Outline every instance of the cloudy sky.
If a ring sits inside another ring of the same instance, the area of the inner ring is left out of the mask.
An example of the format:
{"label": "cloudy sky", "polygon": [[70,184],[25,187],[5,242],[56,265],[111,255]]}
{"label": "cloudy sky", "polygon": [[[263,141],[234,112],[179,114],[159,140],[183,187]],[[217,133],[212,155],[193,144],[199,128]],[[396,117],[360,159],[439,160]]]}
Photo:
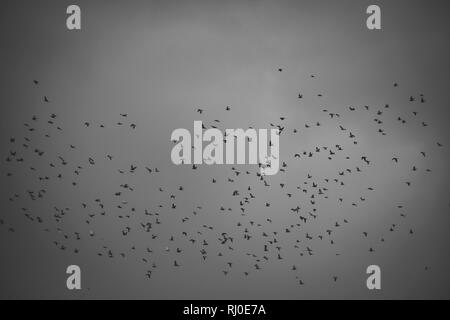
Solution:
{"label": "cloudy sky", "polygon": [[[0,122],[1,177],[0,182],[0,298],[289,299],[316,298],[450,298],[448,167],[450,133],[448,126],[450,31],[446,22],[449,5],[444,1],[376,1],[382,11],[382,30],[371,31],[366,28],[366,9],[373,1],[335,1],[76,1],[81,8],[82,30],[69,32],[66,27],[68,1],[6,1],[1,12],[0,74],[2,115]],[[172,130],[184,127],[192,132],[194,119],[224,128],[271,128],[270,123],[286,127],[280,138],[280,163],[286,162],[285,171],[266,178],[269,188],[256,176],[257,166],[245,165],[229,166],[175,166],[170,159]],[[66,266],[78,264],[82,271],[82,291],[66,290]],[[382,269],[382,291],[369,291],[366,286],[366,268],[373,263]],[[235,239],[222,245],[222,232]],[[305,223],[291,209],[299,206]],[[152,223],[152,230],[146,233],[141,224]],[[360,157],[369,158],[369,166]]]}

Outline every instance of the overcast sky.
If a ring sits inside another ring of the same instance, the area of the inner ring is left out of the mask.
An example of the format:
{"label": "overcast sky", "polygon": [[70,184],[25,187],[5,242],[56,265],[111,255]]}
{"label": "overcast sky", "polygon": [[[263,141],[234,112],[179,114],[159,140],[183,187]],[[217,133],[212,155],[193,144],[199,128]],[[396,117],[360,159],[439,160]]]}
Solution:
{"label": "overcast sky", "polygon": [[[449,169],[449,54],[448,1],[377,1],[382,11],[382,30],[371,31],[366,28],[366,9],[373,1],[77,1],[82,15],[82,31],[66,30],[66,1],[7,1],[1,8],[0,27],[2,46],[0,53],[1,154],[0,206],[0,298],[170,298],[174,299],[427,298],[449,298]],[[286,129],[280,137],[280,163],[287,162],[286,171],[265,179],[271,186],[266,188],[255,174],[258,166],[235,166],[241,173],[238,177],[229,166],[175,166],[170,159],[172,131],[180,127],[193,131],[193,120],[201,120],[208,126],[220,119],[219,128],[270,128],[270,123],[283,125]],[[72,263],[82,268],[82,291],[67,291],[65,268]],[[382,268],[382,291],[374,292],[366,289],[366,268],[373,263]],[[256,198],[244,207],[246,215],[242,217],[239,202],[248,192],[249,185]],[[328,160],[326,150],[314,152],[316,147],[336,148],[337,143],[344,149]],[[217,241],[223,231],[234,237],[231,250]],[[44,198],[32,201],[26,191],[46,189]],[[308,222],[303,224],[290,209],[299,205]],[[5,162],[11,151],[24,158],[25,162]],[[54,208],[69,208],[66,215],[57,223]],[[279,241],[265,254],[263,245],[275,237]],[[152,221],[154,229],[147,234],[139,224]],[[313,182],[324,188],[327,198],[316,193]],[[144,209],[159,213],[159,225],[153,216],[145,216]],[[102,201],[106,215],[102,216],[95,198]],[[57,115],[54,126],[47,122],[53,112]],[[36,148],[46,152],[41,158],[33,152]],[[352,172],[340,177],[337,173],[349,168]],[[128,183],[134,191],[125,190],[119,185]],[[126,226],[132,229],[126,237],[121,234]],[[372,162],[367,166],[360,156],[366,156]],[[135,173],[128,172],[131,164],[138,166]],[[148,174],[146,166],[161,172]],[[252,239],[243,239],[246,227]],[[208,251],[206,260],[202,259],[201,249]],[[311,158],[301,154],[305,151],[315,153]],[[318,218],[308,215],[315,207]],[[41,181],[38,176],[48,176],[51,180]],[[114,258],[107,258],[108,249],[114,253]],[[231,195],[235,189],[240,191],[240,197]],[[81,233],[81,240],[76,240],[74,232]],[[311,256],[305,251],[307,247],[314,249]],[[254,263],[262,265],[262,270],[255,270]],[[144,274],[153,269],[151,280]],[[310,203],[315,192],[316,206]],[[173,268],[174,259],[182,266]],[[58,155],[69,163],[62,165]],[[221,212],[220,206],[233,210]],[[350,130],[357,138],[348,138]]]}

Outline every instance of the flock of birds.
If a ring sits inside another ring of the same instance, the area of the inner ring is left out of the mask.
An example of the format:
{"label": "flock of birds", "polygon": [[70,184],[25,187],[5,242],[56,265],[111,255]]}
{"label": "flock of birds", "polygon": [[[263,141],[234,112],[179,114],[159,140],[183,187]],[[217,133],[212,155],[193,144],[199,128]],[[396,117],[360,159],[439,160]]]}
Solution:
{"label": "flock of birds", "polygon": [[[352,217],[340,218],[318,232],[308,229],[308,224],[320,218],[319,204],[326,201],[357,208],[367,201],[376,189],[376,185],[368,185],[354,198],[349,200],[329,190],[345,190],[348,177],[355,177],[376,164],[368,155],[349,156],[345,151],[359,147],[358,135],[341,121],[348,113],[366,112],[377,126],[377,133],[383,136],[388,135],[383,126],[386,117],[394,117],[391,106],[387,104],[379,108],[367,106],[348,106],[339,112],[332,112],[323,108],[323,118],[293,128],[288,124],[284,115],[268,124],[271,128],[279,128],[280,140],[286,135],[299,135],[305,130],[313,130],[321,127],[324,122],[335,127],[338,133],[345,137],[340,144],[324,146],[318,145],[308,150],[295,151],[290,156],[280,159],[280,168],[277,178],[261,175],[258,166],[228,166],[229,173],[226,180],[215,177],[206,177],[212,188],[220,183],[230,190],[228,195],[235,205],[206,204],[204,199],[194,199],[191,208],[181,207],[177,199],[189,186],[155,186],[154,192],[159,193],[165,200],[145,209],[138,208],[128,201],[129,195],[136,188],[126,180],[131,175],[138,174],[142,176],[164,175],[164,169],[140,163],[136,161],[130,163],[128,168],[117,168],[111,175],[119,175],[124,182],[116,186],[116,192],[103,198],[82,201],[76,206],[53,206],[53,212],[43,212],[33,209],[33,203],[53,200],[47,186],[58,181],[73,188],[85,188],[83,180],[93,166],[103,166],[105,161],[115,163],[115,154],[87,154],[82,162],[73,162],[70,154],[83,152],[81,148],[68,142],[64,150],[58,150],[58,157],[39,147],[41,140],[51,140],[55,135],[64,136],[64,126],[59,120],[57,113],[30,115],[29,121],[23,124],[23,136],[9,137],[10,148],[2,163],[2,175],[14,180],[16,173],[29,171],[30,179],[35,179],[40,187],[35,190],[21,184],[22,190],[12,190],[8,200],[16,206],[18,213],[45,232],[53,235],[55,247],[59,250],[79,254],[82,247],[81,241],[101,241],[94,227],[94,222],[104,219],[116,219],[122,226],[116,237],[127,239],[132,234],[145,233],[146,243],[131,243],[126,251],[102,243],[96,254],[103,259],[139,259],[145,267],[144,277],[150,280],[158,275],[158,268],[184,268],[183,255],[188,250],[196,252],[201,263],[206,263],[214,256],[224,262],[220,272],[225,276],[232,274],[248,277],[264,268],[266,263],[285,260],[288,247],[299,255],[296,263],[285,266],[292,272],[298,285],[305,285],[307,281],[301,274],[301,260],[316,254],[319,241],[332,247],[336,245],[334,235],[352,222]],[[287,179],[296,173],[289,170],[309,158],[345,159],[349,165],[326,177],[309,173],[297,179],[298,183],[293,185]],[[419,94],[404,99],[415,106],[410,115],[395,116],[398,123],[424,128],[430,125],[420,115],[420,105],[426,103],[425,94]],[[205,214],[233,215],[238,221],[234,228],[205,224],[202,220]],[[190,224],[192,228],[178,233],[161,232],[161,226],[165,224],[167,215],[174,212],[179,214],[181,229]],[[211,127],[223,129],[221,120],[207,117],[214,112],[205,108],[194,107],[193,112],[202,118],[205,128]],[[262,187],[289,204],[284,213],[274,207],[266,197],[257,195]],[[127,113],[120,113],[114,126],[131,130],[140,130]],[[66,229],[63,222],[69,216],[84,219],[85,228],[74,230]],[[390,225],[387,232],[396,232],[407,215],[403,203],[397,206],[399,222]],[[6,214],[2,213],[0,220],[0,231],[15,233],[16,227],[10,224]],[[155,261],[156,251],[170,256],[170,266],[162,265]],[[274,222],[274,217],[281,214],[288,215],[295,222],[284,225]],[[258,219],[248,213],[260,206],[267,212]],[[86,130],[94,126],[105,128],[105,124],[87,121],[80,125]],[[394,165],[400,165],[403,159],[399,154],[387,155]],[[429,175],[433,169],[414,165],[410,170],[415,172],[421,170]],[[367,246],[367,252],[374,252],[378,245],[372,238]],[[196,165],[191,165],[184,170],[191,170],[194,175],[202,170]],[[245,251],[247,241],[254,243],[256,249]],[[51,104],[53,100],[46,95],[42,97],[43,104]],[[223,112],[232,113],[236,107],[224,106]],[[428,150],[422,150],[419,155],[425,160],[428,156]],[[340,275],[332,274],[329,281],[337,282]],[[445,148],[441,142],[436,141],[432,148]],[[415,183],[412,179],[404,182],[405,189]],[[368,232],[363,230],[360,235],[363,240],[369,237]],[[297,99],[301,102],[305,94],[298,93]],[[204,208],[211,205],[217,208],[212,211]],[[39,87],[39,80],[34,80],[32,85]],[[383,236],[377,240],[381,243],[387,241]],[[408,228],[407,233],[413,235],[415,230]],[[340,250],[336,249],[334,254],[341,255]]]}

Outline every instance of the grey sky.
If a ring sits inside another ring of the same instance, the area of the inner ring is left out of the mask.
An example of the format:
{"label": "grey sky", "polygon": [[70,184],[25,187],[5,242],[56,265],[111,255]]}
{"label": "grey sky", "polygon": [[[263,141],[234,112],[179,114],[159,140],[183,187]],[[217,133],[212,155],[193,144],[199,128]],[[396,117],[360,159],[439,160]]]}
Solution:
{"label": "grey sky", "polygon": [[[448,1],[377,1],[382,10],[382,31],[368,31],[365,25],[365,9],[373,1],[182,1],[76,1],[82,11],[82,31],[68,31],[65,26],[67,1],[6,1],[1,12],[0,97],[3,115],[0,119],[1,180],[0,217],[6,224],[0,227],[0,298],[196,298],[239,299],[362,298],[449,298],[449,150],[449,29],[447,23]],[[280,156],[288,165],[287,170],[267,179],[271,187],[264,187],[255,175],[256,166],[235,166],[242,174],[237,177],[228,166],[201,166],[195,171],[188,166],[174,166],[170,160],[170,133],[177,128],[193,129],[194,119],[209,125],[219,118],[221,128],[270,128],[269,122],[286,125],[286,133],[280,137]],[[261,258],[267,240],[260,234],[277,232],[283,260],[277,260],[277,249],[272,244],[268,262],[261,261],[262,270],[256,271],[250,252]],[[81,292],[67,291],[65,268],[70,264],[80,265],[83,277]],[[367,291],[365,268],[372,263],[382,267],[382,291]],[[335,149],[337,143],[345,149],[328,161],[325,149],[311,158],[294,159],[294,154],[325,146]],[[246,195],[248,185],[257,198],[246,206],[246,216],[241,216],[239,200],[231,194],[236,189]],[[145,233],[139,223],[156,219],[144,216],[144,209],[161,214],[151,233]],[[313,181],[327,188],[328,199],[317,195],[317,206],[310,205]],[[299,205],[308,222],[286,234],[284,229],[301,222],[290,209]],[[222,231],[234,236],[233,251],[225,249],[217,239]],[[24,156],[24,164],[4,162],[11,149]],[[44,199],[31,202],[26,191],[47,189]],[[60,223],[54,221],[54,207],[71,209]],[[45,219],[43,224],[28,220],[21,208]],[[95,201],[102,198],[107,214],[102,217]],[[207,240],[208,258],[203,262],[201,241]],[[118,169],[129,170],[131,164],[139,166],[135,173],[119,174]],[[144,275],[153,262],[157,265],[149,280]],[[199,241],[192,245],[182,234],[183,230]],[[134,192],[123,191],[118,185],[126,183],[134,187]],[[307,195],[295,188],[308,180]],[[30,150],[23,149],[24,136],[32,139]],[[102,246],[110,247],[116,256],[110,260]],[[227,277],[222,272],[229,261],[234,263]],[[171,210],[170,194],[175,194],[177,209]],[[53,128],[47,122],[51,113],[57,114]],[[251,232],[252,240],[242,239],[245,227]],[[352,173],[340,178],[337,173],[351,167]],[[42,158],[32,153],[35,148],[47,151]],[[30,123],[37,130],[29,133],[22,123]],[[309,245],[315,254],[299,256]],[[79,177],[72,173],[78,165],[84,166]],[[347,137],[350,131],[356,135],[357,146]],[[58,155],[70,162],[67,167],[61,166]],[[52,180],[40,182],[38,175],[49,175]],[[128,225],[132,231],[125,238],[121,231]],[[365,154],[372,163],[368,166],[359,158]],[[144,166],[161,170],[149,175]],[[67,250],[59,250],[52,242],[66,245]],[[334,183],[333,178],[343,179],[345,187]],[[316,207],[318,219],[307,216]],[[16,201],[7,200],[16,193],[21,195]],[[74,232],[80,232],[82,240],[74,240]],[[88,165],[89,156],[96,160],[95,166]],[[14,147],[9,142],[10,136],[17,138]],[[174,258],[183,266],[173,268]],[[234,209],[223,214],[219,207]],[[424,94],[426,102],[420,104],[420,94]],[[201,115],[195,112],[198,107],[206,111]],[[195,206],[204,207],[194,216]],[[377,125],[373,119],[382,119],[383,125]],[[173,251],[178,247],[184,250],[180,255]],[[378,128],[385,130],[386,137],[377,132]],[[329,112],[342,116],[330,119]],[[51,103],[41,101],[46,94]],[[398,165],[390,159],[399,156]],[[315,238],[308,242],[306,232]],[[113,195],[122,190],[121,198]],[[331,238],[325,231],[332,228]]]}

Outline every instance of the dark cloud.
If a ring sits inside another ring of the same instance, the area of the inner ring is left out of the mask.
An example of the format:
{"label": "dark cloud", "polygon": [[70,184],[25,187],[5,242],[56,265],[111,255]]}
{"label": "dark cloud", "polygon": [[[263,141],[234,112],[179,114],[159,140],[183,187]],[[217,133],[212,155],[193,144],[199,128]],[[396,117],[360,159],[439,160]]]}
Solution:
{"label": "dark cloud", "polygon": [[[69,2],[20,1],[4,4],[0,21],[2,48],[0,52],[1,122],[1,216],[6,226],[0,226],[0,298],[250,298],[448,298],[449,188],[448,151],[449,52],[448,3],[443,1],[382,1],[382,31],[369,31],[365,26],[365,9],[370,1],[191,1],[183,3],[160,1],[78,1],[82,11],[82,31],[69,32],[65,27],[65,9]],[[269,128],[269,123],[284,123],[287,129],[280,139],[280,160],[288,164],[287,172],[266,179],[273,186],[266,188],[257,179],[255,166],[236,166],[242,174],[233,185],[226,180],[234,175],[230,166],[201,166],[195,171],[186,166],[174,166],[170,160],[170,133],[178,127],[192,130],[194,119],[211,124],[215,118],[221,120],[221,128]],[[316,206],[309,205],[311,199],[296,188],[309,179],[321,184],[349,167],[353,174],[344,175],[345,188],[329,182],[328,199],[318,197]],[[269,260],[260,271],[254,270],[255,259],[245,253],[264,255],[262,232],[278,231],[283,260],[276,260],[276,249],[271,250]],[[82,268],[82,291],[76,294],[65,289],[65,267],[76,263]],[[365,269],[372,263],[382,267],[382,291],[374,293],[367,290]],[[330,161],[323,150],[314,157],[297,160],[293,154],[339,144],[345,149]],[[145,209],[160,213],[156,240],[141,229]],[[257,198],[242,217],[233,190],[238,189],[244,194],[250,184]],[[33,138],[24,164],[3,162],[13,148],[23,153],[23,137]],[[296,229],[289,226],[301,222],[290,210],[299,204],[306,215],[315,207],[319,216]],[[199,241],[208,240],[208,259],[203,262],[200,244],[191,245],[180,233],[194,234]],[[217,240],[219,231],[234,235],[234,251],[225,251]],[[296,238],[314,250],[314,256],[303,255],[294,247]],[[44,199],[31,202],[26,191],[47,189]],[[24,217],[23,206],[46,221],[43,225]],[[55,222],[54,207],[70,209],[60,223]],[[94,201],[102,198],[107,214],[101,217]],[[26,131],[33,115],[38,116],[35,132]],[[157,205],[170,206],[169,194],[177,194],[175,210]],[[157,265],[150,280],[144,276],[153,262]],[[228,260],[234,263],[228,276],[222,274]],[[245,226],[251,230],[252,240],[242,239]],[[119,189],[120,183],[135,187],[133,193]],[[46,151],[42,158],[32,154],[35,147]],[[115,259],[109,259],[103,245],[114,251]],[[52,176],[49,182],[38,181],[39,174]],[[66,251],[58,250],[52,241],[67,245]],[[47,123],[51,113],[57,114],[53,127]],[[356,135],[357,146],[347,137],[350,131]],[[372,163],[368,166],[359,158],[365,154]],[[160,172],[149,174],[144,167],[158,168]],[[132,230],[126,238],[121,231],[128,225]],[[134,175],[128,172],[131,164],[139,166]],[[77,165],[84,166],[79,177],[74,174]],[[64,168],[57,156],[61,156],[70,163]],[[196,206],[203,206],[196,217],[191,214]],[[15,193],[21,194],[17,201],[7,201]],[[81,233],[82,241],[74,240],[74,231]],[[229,213],[220,212],[220,206],[234,209]],[[122,210],[116,208],[120,201],[128,201]],[[262,224],[262,228],[249,226],[249,221]],[[331,119],[328,113],[338,113],[342,117]],[[49,168],[49,161],[58,165],[56,171]],[[315,237],[310,243],[305,237],[306,232]],[[206,111],[201,116],[194,111],[200,107]],[[12,148],[9,138],[16,137],[17,143]],[[55,176],[60,170],[64,177],[60,182]],[[188,223],[180,223],[184,216],[192,217]],[[334,229],[331,238],[325,233],[328,228]],[[172,250],[183,248],[179,258]],[[377,125],[373,118],[382,119],[383,125]],[[174,256],[181,267],[173,268]],[[204,229],[203,225],[214,226],[214,231]],[[424,94],[426,102],[420,104],[420,94]],[[376,131],[381,127],[386,133],[385,137]],[[397,165],[391,159],[396,155],[400,159]],[[95,159],[95,165],[89,165],[88,157]],[[123,191],[119,201],[114,192]],[[117,256],[126,251],[126,260]],[[289,227],[292,234],[280,232]],[[145,253],[150,246],[155,254]],[[42,102],[45,94],[50,102]],[[358,165],[363,171],[355,174]]]}

